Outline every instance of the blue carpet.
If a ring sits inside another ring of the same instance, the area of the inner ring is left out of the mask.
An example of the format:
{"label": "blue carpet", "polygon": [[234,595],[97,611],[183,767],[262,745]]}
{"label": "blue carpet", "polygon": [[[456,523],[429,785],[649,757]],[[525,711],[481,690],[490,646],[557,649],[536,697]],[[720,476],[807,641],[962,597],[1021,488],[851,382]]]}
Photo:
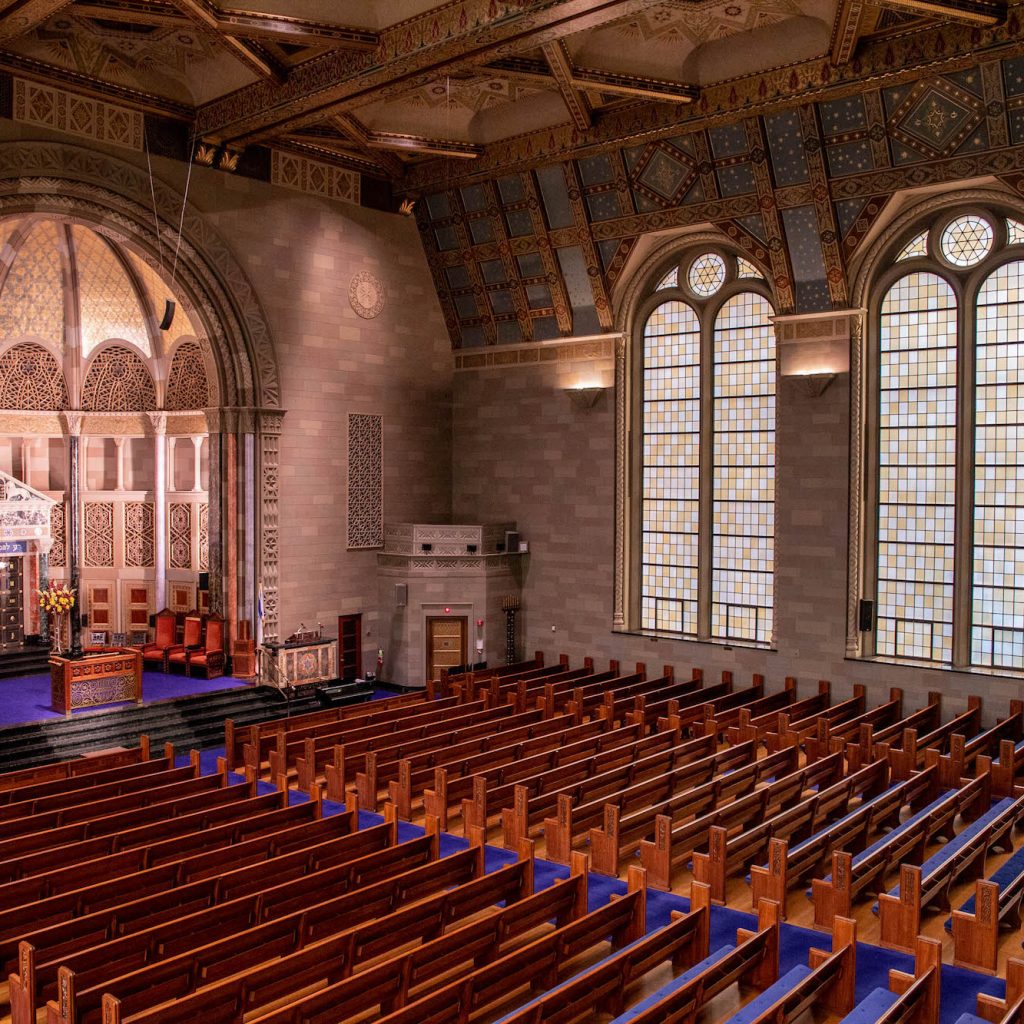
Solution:
{"label": "blue carpet", "polygon": [[[50,678],[48,674],[37,674],[0,680],[0,726],[34,723],[54,719],[63,719],[64,715],[53,710],[50,704]],[[210,680],[146,671],[143,675],[143,695],[145,704],[186,696],[245,686],[246,681],[226,676]],[[74,718],[107,710],[133,706],[131,701],[74,711]]]}

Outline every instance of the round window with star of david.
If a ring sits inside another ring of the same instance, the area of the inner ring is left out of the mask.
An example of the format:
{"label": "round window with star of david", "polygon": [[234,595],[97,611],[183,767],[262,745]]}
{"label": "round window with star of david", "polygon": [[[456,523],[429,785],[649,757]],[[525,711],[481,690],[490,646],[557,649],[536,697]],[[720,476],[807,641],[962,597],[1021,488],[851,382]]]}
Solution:
{"label": "round window with star of david", "polygon": [[690,288],[697,295],[705,298],[715,294],[722,287],[726,277],[726,266],[722,257],[716,253],[710,252],[697,256],[690,266],[687,279]]}
{"label": "round window with star of david", "polygon": [[994,239],[994,233],[991,225],[982,217],[975,214],[968,214],[957,217],[949,223],[941,233],[940,248],[943,257],[952,265],[961,268],[971,267],[981,262],[992,250]]}

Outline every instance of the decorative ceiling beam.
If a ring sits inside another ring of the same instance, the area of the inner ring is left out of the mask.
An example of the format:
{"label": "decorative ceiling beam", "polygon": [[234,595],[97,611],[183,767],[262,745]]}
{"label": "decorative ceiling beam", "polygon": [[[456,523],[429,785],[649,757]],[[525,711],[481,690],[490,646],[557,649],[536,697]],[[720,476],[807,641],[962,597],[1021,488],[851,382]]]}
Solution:
{"label": "decorative ceiling beam", "polygon": [[[330,123],[344,135],[355,143],[359,149],[365,151],[370,149],[370,131],[355,115],[342,113],[331,118]],[[370,158],[368,154],[367,159],[372,159],[393,176],[401,178],[404,174],[404,166],[401,160],[393,154],[385,151],[375,151]]]}
{"label": "decorative ceiling beam", "polygon": [[29,32],[57,12],[70,4],[71,0],[15,0],[15,2],[8,4],[0,15],[0,42],[8,41]]}
{"label": "decorative ceiling beam", "polygon": [[1006,4],[997,0],[884,0],[881,6],[900,12],[929,15],[947,20],[988,27],[1001,23],[1006,19],[1007,11]]}
{"label": "decorative ceiling beam", "polygon": [[840,66],[847,64],[852,58],[861,35],[866,5],[864,0],[840,0],[833,23],[830,47],[830,58],[833,65]]}
{"label": "decorative ceiling beam", "polygon": [[[571,67],[568,85],[576,90],[603,93],[612,93],[676,104],[692,102],[700,96],[699,88],[689,83],[609,72],[596,69]],[[514,56],[489,63],[486,69],[503,75],[554,84],[559,84],[553,70],[546,61]]]}
{"label": "decorative ceiling beam", "polygon": [[592,126],[592,107],[586,94],[574,88],[572,81],[573,70],[569,54],[564,41],[558,40],[544,45],[543,50],[545,60],[552,76],[557,84],[563,101],[576,126],[581,130],[586,131]]}
{"label": "decorative ceiling beam", "polygon": [[285,86],[277,89],[266,82],[257,82],[199,108],[196,128],[200,135],[252,141],[322,120],[326,114],[395,96],[428,83],[440,75],[461,73],[531,46],[537,46],[656,7],[662,0],[502,0],[459,0],[382,29],[378,46],[373,52],[336,51],[311,60],[293,70]]}
{"label": "decorative ceiling beam", "polygon": [[397,150],[450,158],[469,159],[476,159],[483,153],[483,147],[474,144],[448,140],[434,139],[413,134],[378,131],[370,131],[368,145],[372,148]]}
{"label": "decorative ceiling beam", "polygon": [[209,0],[172,0],[173,4],[194,22],[213,34],[224,48],[263,79],[268,79],[279,86],[285,81],[286,73],[270,55],[258,44],[223,33],[219,27],[219,12]]}
{"label": "decorative ceiling beam", "polygon": [[286,137],[274,141],[272,148],[298,154],[376,178],[389,181],[394,175],[383,166],[381,161],[369,158],[358,152],[335,147],[326,140],[314,140],[307,138]]}

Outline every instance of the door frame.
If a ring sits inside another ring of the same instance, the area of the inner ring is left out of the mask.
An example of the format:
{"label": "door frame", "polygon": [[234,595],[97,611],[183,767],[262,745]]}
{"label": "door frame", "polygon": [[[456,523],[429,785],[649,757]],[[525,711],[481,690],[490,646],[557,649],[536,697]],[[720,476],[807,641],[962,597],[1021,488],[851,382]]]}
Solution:
{"label": "door frame", "polygon": [[468,649],[468,629],[469,615],[458,616],[450,615],[426,615],[425,657],[426,662],[425,677],[429,680],[433,679],[433,641],[432,624],[436,621],[457,621],[461,623],[461,651],[460,664],[467,665]]}
{"label": "door frame", "polygon": [[[26,615],[27,579],[28,570],[27,565],[28,554],[0,555],[0,559],[9,565],[13,565],[14,559],[18,559],[18,573],[20,578],[21,588],[20,599],[17,605],[17,609],[20,620],[20,632],[21,638],[20,643],[9,645],[13,648],[23,646],[25,641],[27,617]],[[7,650],[8,646],[0,638],[0,650]],[[9,569],[4,569],[3,572],[9,572]]]}

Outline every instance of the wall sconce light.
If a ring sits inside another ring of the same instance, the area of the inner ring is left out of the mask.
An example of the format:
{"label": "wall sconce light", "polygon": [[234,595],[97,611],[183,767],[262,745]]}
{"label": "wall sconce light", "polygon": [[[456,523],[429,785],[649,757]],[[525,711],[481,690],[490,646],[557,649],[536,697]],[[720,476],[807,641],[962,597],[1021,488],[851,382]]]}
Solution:
{"label": "wall sconce light", "polygon": [[600,386],[578,386],[565,389],[574,407],[582,410],[592,408],[596,403],[605,389]]}
{"label": "wall sconce light", "polygon": [[426,552],[432,552],[432,543],[421,543],[421,551]]}
{"label": "wall sconce light", "polygon": [[836,378],[836,372],[825,372],[794,374],[788,378],[804,396],[811,398],[819,398]]}

